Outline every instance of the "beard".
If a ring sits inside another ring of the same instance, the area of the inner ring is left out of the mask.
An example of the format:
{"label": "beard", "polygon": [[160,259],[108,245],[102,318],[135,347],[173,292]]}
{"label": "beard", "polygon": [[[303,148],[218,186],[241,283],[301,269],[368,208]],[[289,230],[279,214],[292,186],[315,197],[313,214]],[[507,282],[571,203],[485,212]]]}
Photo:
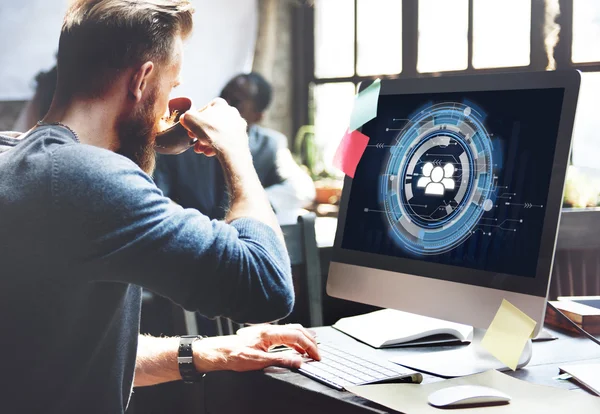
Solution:
{"label": "beard", "polygon": [[156,92],[155,88],[149,95],[147,100],[128,117],[120,121],[118,127],[118,134],[120,143],[120,147],[118,153],[128,158],[138,165],[143,171],[149,175],[153,173],[156,162],[156,156],[154,148],[155,140],[158,130],[158,122],[155,114]]}

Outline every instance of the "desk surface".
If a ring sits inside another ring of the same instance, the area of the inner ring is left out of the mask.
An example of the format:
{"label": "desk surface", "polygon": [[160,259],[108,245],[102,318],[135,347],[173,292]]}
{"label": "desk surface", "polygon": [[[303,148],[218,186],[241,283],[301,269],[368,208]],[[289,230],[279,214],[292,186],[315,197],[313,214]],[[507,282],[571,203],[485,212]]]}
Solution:
{"label": "desk surface", "polygon": [[[205,380],[205,400],[206,413],[284,413],[288,414],[303,413],[387,413],[392,411],[346,392],[337,391],[290,370],[278,368],[273,368],[263,372],[238,373],[226,372],[210,373]],[[533,344],[533,357],[528,366],[516,372],[508,372],[511,376],[534,383],[583,392],[574,382],[552,379],[559,374],[558,366],[568,362],[600,362],[600,347],[587,339],[551,331],[560,339],[547,342],[538,342]],[[315,328],[321,341],[336,341],[346,346],[356,348],[366,353],[385,358],[410,353],[422,353],[445,349],[449,347],[426,347],[377,350],[356,341],[330,327]],[[425,374],[424,382],[442,381],[441,378]]]}

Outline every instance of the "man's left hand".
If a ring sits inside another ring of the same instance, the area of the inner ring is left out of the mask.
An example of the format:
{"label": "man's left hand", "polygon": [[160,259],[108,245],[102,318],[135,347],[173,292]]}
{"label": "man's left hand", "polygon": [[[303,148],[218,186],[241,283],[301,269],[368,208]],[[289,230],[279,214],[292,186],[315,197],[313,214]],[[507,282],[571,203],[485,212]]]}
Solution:
{"label": "man's left hand", "polygon": [[[298,324],[289,325],[260,325],[246,328],[240,334],[236,335],[206,338],[200,341],[196,341],[193,346],[194,358],[197,371],[202,373],[221,370],[244,371],[259,370],[269,366],[279,366],[293,368],[299,368],[302,362],[302,356],[306,355],[314,360],[320,360],[316,339],[312,333]],[[291,352],[268,352],[271,347],[285,345],[295,350],[298,354]]]}

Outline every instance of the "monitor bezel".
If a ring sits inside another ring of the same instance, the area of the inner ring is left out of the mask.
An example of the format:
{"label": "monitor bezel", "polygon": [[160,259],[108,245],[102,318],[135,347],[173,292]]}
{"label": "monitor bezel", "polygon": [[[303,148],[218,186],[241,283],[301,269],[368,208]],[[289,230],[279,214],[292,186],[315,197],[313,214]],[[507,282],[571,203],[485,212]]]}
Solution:
{"label": "monitor bezel", "polygon": [[332,257],[332,261],[347,264],[409,274],[415,276],[466,284],[542,297],[547,296],[554,255],[562,205],[565,178],[571,147],[571,141],[581,76],[578,70],[565,71],[486,74],[467,76],[448,76],[424,78],[382,80],[380,95],[399,95],[512,90],[525,90],[563,88],[564,92],[551,178],[535,277],[528,277],[427,262],[416,259],[402,258],[344,249],[341,248],[348,204],[353,179],[346,175],[340,203],[337,228]]}

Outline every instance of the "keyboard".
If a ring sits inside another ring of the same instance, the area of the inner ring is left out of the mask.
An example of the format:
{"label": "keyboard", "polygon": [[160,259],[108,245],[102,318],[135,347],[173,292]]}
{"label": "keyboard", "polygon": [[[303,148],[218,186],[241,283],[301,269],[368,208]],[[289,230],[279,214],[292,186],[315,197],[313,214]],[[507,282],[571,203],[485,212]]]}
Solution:
{"label": "keyboard", "polygon": [[385,360],[377,360],[358,355],[331,343],[320,343],[319,348],[321,361],[308,360],[302,364],[298,371],[302,374],[324,384],[341,391],[349,386],[388,382],[397,382],[418,383],[422,382],[422,375]]}

